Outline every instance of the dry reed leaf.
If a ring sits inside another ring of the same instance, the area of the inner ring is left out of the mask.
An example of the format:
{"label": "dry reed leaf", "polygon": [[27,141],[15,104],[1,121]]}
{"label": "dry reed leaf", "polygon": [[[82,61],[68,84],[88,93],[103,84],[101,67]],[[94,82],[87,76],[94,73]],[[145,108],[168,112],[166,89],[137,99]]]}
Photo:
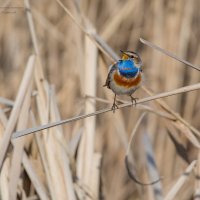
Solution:
{"label": "dry reed leaf", "polygon": [[[1,108],[0,110],[0,119],[2,126],[2,128],[5,128],[8,120],[5,114]],[[4,134],[1,134],[1,139],[3,135]],[[3,133],[3,129],[2,132],[0,133]]]}
{"label": "dry reed leaf", "polygon": [[200,144],[199,141],[193,133],[185,126],[179,122],[175,122],[173,123],[175,127],[181,131],[181,133],[183,133],[188,139],[196,148],[200,148]]}
{"label": "dry reed leaf", "polygon": [[63,167],[64,179],[67,187],[67,191],[68,197],[70,200],[76,200],[75,188],[74,187],[73,180],[73,176],[72,169],[70,167],[70,163],[69,159],[64,151],[63,153],[62,151],[63,161]]}
{"label": "dry reed leaf", "polygon": [[[53,200],[54,198],[53,199],[54,195],[54,192],[50,176],[50,173],[48,164],[46,156],[46,154],[43,141],[40,135],[41,134],[39,134],[35,135],[35,136],[38,149],[38,152],[41,158],[42,166],[43,164],[44,171],[46,178],[46,182],[48,186],[50,195]],[[34,115],[32,111],[30,113],[30,117],[33,125],[35,126],[36,124],[36,120]]]}
{"label": "dry reed leaf", "polygon": [[33,20],[32,14],[31,12],[31,8],[29,0],[24,0],[24,5],[26,9],[26,13],[28,21],[29,28],[30,30],[31,37],[33,44],[35,53],[38,57],[39,53],[39,50],[38,43],[37,39],[34,25]]}
{"label": "dry reed leaf", "polygon": [[[142,121],[142,120],[144,117],[146,113],[143,113],[137,121],[135,125],[133,130],[132,131],[129,141],[126,152],[125,159],[125,165],[130,178],[135,182],[141,185],[151,185],[156,183],[161,180],[160,179],[155,181],[154,179],[152,182],[148,183],[144,183],[136,178],[135,172],[134,173],[131,171],[134,171],[130,169],[130,165],[134,166],[133,158],[131,154],[130,153],[130,151],[131,143],[133,142],[133,138],[136,133],[137,130]],[[130,156],[128,155],[130,154]],[[130,158],[130,162],[129,160]]]}
{"label": "dry reed leaf", "polygon": [[142,114],[137,121],[132,131],[128,144],[126,151],[126,155],[127,157],[130,151],[131,145],[131,144],[133,141],[134,135],[135,137],[136,132],[138,129],[138,128],[146,114],[145,112],[143,113]]}
{"label": "dry reed leaf", "polygon": [[174,145],[176,149],[176,153],[187,163],[189,164],[190,162],[186,148],[181,140],[179,136],[178,131],[172,123],[168,123],[166,120],[166,126],[169,131],[169,133],[168,133],[170,138]]}
{"label": "dry reed leaf", "polygon": [[69,150],[71,153],[74,158],[75,156],[75,154],[80,143],[80,139],[81,139],[83,133],[83,129],[82,128],[77,132],[76,132],[70,141],[68,147],[69,145]]}
{"label": "dry reed leaf", "polygon": [[[9,189],[10,199],[16,199],[17,195],[17,187],[21,172],[21,168],[22,156],[23,155],[25,139],[20,139],[22,140],[14,141],[12,142],[13,146],[13,154],[11,162],[11,166],[9,180]],[[28,123],[29,116],[29,112],[31,100],[32,84],[31,82],[26,92],[24,100],[19,117],[17,126],[17,130],[21,129],[22,128],[26,128]]]}
{"label": "dry reed leaf", "polygon": [[194,168],[197,162],[198,161],[193,161],[187,168],[185,171],[177,181],[175,184],[167,194],[165,198],[163,199],[167,200],[171,200],[174,199],[176,195],[183,185],[188,179],[190,174]]}
{"label": "dry reed leaf", "polygon": [[3,161],[4,160],[7,149],[10,142],[11,135],[17,121],[17,119],[19,115],[22,103],[24,99],[25,94],[30,83],[33,77],[32,75],[34,71],[35,56],[31,55],[33,56],[30,56],[25,70],[24,74],[16,99],[15,104],[11,112],[11,114],[6,127],[1,143],[0,160],[0,168],[2,167]]}
{"label": "dry reed leaf", "polygon": [[[12,142],[13,145],[15,150],[14,151],[13,160],[11,160],[11,166],[6,168],[9,169],[10,169],[9,174],[9,178],[6,179],[10,181],[6,184],[6,180],[1,183],[6,186],[8,183],[7,190],[9,192],[4,191],[3,194],[5,194],[1,197],[4,199],[5,198],[6,199],[4,195],[8,194],[9,196],[8,200],[9,199],[15,199],[16,197],[15,198],[17,191],[17,185],[19,181],[19,175],[21,172],[21,163],[24,155],[26,156],[24,152],[23,151],[23,146],[24,140],[20,140],[22,141],[15,141],[15,143]],[[24,104],[22,107],[22,112],[20,113],[18,127],[20,127],[26,125],[26,122],[24,125],[24,118],[28,120],[28,116],[23,116],[29,114],[28,109],[30,105],[30,93],[32,88],[31,85],[30,85],[27,93],[24,100]],[[36,191],[38,192],[38,194],[41,198],[42,199],[48,199],[46,195],[45,193],[44,195],[44,189],[37,175],[30,169],[32,168],[30,162],[29,163],[27,156],[25,160],[25,161],[27,169],[28,169],[31,174],[30,176],[35,180]],[[3,168],[2,170],[2,174],[4,172]],[[6,164],[6,162],[3,163]],[[5,172],[5,174],[4,177],[6,174]],[[21,156],[21,160],[20,158]]]}
{"label": "dry reed leaf", "polygon": [[[181,115],[171,109],[167,104],[159,99],[156,100],[163,109],[168,112],[172,115],[178,120],[191,130],[191,131],[197,135],[200,135],[200,132],[184,119],[180,116]],[[142,88],[150,95],[153,95],[152,92],[151,92],[145,87]]]}
{"label": "dry reed leaf", "polygon": [[[50,176],[51,182],[51,188],[54,192],[54,198],[65,199],[67,198],[66,186],[65,186],[63,174],[61,167],[62,166],[60,162],[61,158],[60,151],[61,146],[57,139],[58,136],[58,131],[56,130],[60,130],[55,128],[48,131],[48,134],[45,134],[43,137],[46,155],[47,157],[48,168]],[[46,89],[45,87],[47,99],[46,106],[46,117],[44,114],[45,107],[41,107],[41,104],[38,103],[38,107],[41,113],[40,117],[42,121],[48,120],[46,121],[51,121],[52,119],[52,113],[54,112],[52,106],[53,101],[52,96],[53,95],[50,87],[47,82],[46,85]],[[51,134],[53,133],[57,133],[57,134]]]}
{"label": "dry reed leaf", "polygon": [[0,103],[5,105],[8,106],[13,106],[14,104],[14,102],[8,99],[1,97],[0,98]]}
{"label": "dry reed leaf", "polygon": [[0,188],[0,192],[2,200],[9,200],[9,176],[10,162],[10,158],[6,158],[4,162],[1,170],[0,179],[0,183],[1,187]]}
{"label": "dry reed leaf", "polygon": [[[56,198],[56,194],[54,186],[55,183],[52,180],[52,171],[49,163],[49,159],[47,149],[48,144],[46,140],[48,139],[48,135],[45,136],[36,138],[40,154],[42,159],[45,172],[49,189],[51,196],[51,198],[55,200]],[[38,94],[36,97],[37,110],[39,115],[39,118],[42,123],[49,121],[49,98],[49,94],[45,94],[42,92],[45,92],[44,85],[44,84],[36,80],[36,83],[38,83],[38,85],[36,84],[37,87],[41,89],[39,91],[38,89]],[[40,76],[40,74],[35,73],[35,77],[37,80]],[[43,131],[43,133],[47,134],[48,133],[47,131]],[[49,93],[48,87],[46,91],[47,92]],[[35,121],[33,117],[33,122],[34,123],[35,123],[34,120]],[[47,98],[43,97],[46,96],[47,96]]]}
{"label": "dry reed leaf", "polygon": [[50,198],[48,196],[46,191],[44,187],[41,183],[41,180],[40,182],[38,175],[37,177],[35,170],[34,172],[34,168],[31,163],[26,153],[24,152],[22,160],[23,165],[31,181],[34,186],[34,187],[37,192],[37,193],[41,200],[49,200]]}
{"label": "dry reed leaf", "polygon": [[[59,159],[59,163],[61,170],[60,170],[64,178],[64,184],[67,198],[70,199],[75,200],[76,198],[74,189],[73,184],[73,180],[74,176],[73,171],[70,167],[72,167],[71,158],[70,152],[66,152],[65,149],[66,148],[67,148],[65,143],[63,143],[64,139],[63,131],[61,127],[56,127],[55,130],[56,132],[54,140],[58,143],[57,146],[56,151],[57,149],[57,156]],[[60,115],[58,109],[58,107],[56,101],[55,93],[54,89],[52,89],[51,96],[51,112],[50,110],[51,116],[51,121],[60,120]]]}

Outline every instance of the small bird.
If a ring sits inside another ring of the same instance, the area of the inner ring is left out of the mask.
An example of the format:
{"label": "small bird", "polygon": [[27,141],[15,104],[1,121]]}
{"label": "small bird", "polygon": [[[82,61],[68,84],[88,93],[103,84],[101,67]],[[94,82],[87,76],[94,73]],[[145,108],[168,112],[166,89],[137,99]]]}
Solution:
{"label": "small bird", "polygon": [[110,66],[108,74],[105,85],[103,86],[106,86],[113,91],[115,95],[114,97],[114,101],[112,107],[113,113],[117,107],[118,108],[117,104],[116,103],[116,95],[126,95],[130,96],[132,103],[132,105],[134,100],[136,106],[136,99],[138,99],[132,96],[134,92],[138,89],[141,84],[142,80],[142,61],[138,53],[130,51],[124,51],[120,50],[122,53],[122,59],[119,60],[112,65]]}

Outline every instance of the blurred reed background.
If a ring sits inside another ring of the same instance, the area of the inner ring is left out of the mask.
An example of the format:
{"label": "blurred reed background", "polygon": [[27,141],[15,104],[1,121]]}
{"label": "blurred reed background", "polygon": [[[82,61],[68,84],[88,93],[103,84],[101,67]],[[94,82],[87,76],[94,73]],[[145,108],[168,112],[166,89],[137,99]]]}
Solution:
{"label": "blurred reed background", "polygon": [[[102,87],[106,79],[108,67],[114,60],[120,49],[140,52],[144,65],[144,87],[137,91],[135,95],[139,99],[149,96],[149,91],[159,93],[194,84],[199,82],[200,76],[199,72],[139,42],[140,37],[150,41],[186,60],[200,66],[200,24],[199,0],[168,0],[129,0],[125,1],[115,0],[109,1],[103,0],[63,1],[66,10],[58,0],[29,1],[15,0],[1,1],[0,21],[0,154],[0,199],[4,200],[25,199],[31,200],[38,199],[70,200],[83,199],[127,200],[136,199],[148,200],[175,199],[185,200],[192,199],[200,199],[200,154],[198,154],[199,142],[200,116],[199,112],[200,104],[198,90],[139,105],[118,110],[114,113],[108,113],[70,123],[16,139],[10,139],[13,132],[31,127],[72,117],[102,109],[111,107],[114,95],[111,91],[106,88]],[[154,185],[144,186],[137,184],[129,177],[125,164],[125,154],[129,159],[129,169],[141,182],[148,183],[162,177],[161,181]],[[127,97],[119,97],[120,100],[129,101]],[[134,133],[134,139],[129,139]]]}

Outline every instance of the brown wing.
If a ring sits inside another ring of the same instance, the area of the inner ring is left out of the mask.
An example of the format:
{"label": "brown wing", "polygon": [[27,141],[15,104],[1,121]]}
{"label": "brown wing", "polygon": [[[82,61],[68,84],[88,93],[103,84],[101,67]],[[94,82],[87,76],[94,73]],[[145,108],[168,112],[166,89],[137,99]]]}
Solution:
{"label": "brown wing", "polygon": [[117,70],[117,64],[116,63],[111,66],[109,71],[108,74],[105,84],[104,83],[103,87],[107,86],[110,90],[111,75],[114,70]]}

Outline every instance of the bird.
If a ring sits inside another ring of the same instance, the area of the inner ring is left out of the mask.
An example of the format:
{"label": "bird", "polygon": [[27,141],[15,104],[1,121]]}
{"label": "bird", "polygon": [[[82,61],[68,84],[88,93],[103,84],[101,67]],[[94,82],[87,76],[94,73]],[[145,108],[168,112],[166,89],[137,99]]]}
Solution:
{"label": "bird", "polygon": [[132,105],[134,101],[136,106],[136,101],[137,99],[132,96],[135,91],[140,87],[142,82],[143,76],[142,72],[143,72],[142,68],[143,64],[139,54],[137,52],[131,51],[124,51],[120,50],[122,54],[121,59],[116,62],[109,67],[108,74],[105,84],[103,86],[108,88],[112,90],[115,96],[114,97],[114,101],[112,107],[113,112],[115,112],[115,109],[119,107],[116,103],[116,95],[126,95],[130,96],[132,103]]}

